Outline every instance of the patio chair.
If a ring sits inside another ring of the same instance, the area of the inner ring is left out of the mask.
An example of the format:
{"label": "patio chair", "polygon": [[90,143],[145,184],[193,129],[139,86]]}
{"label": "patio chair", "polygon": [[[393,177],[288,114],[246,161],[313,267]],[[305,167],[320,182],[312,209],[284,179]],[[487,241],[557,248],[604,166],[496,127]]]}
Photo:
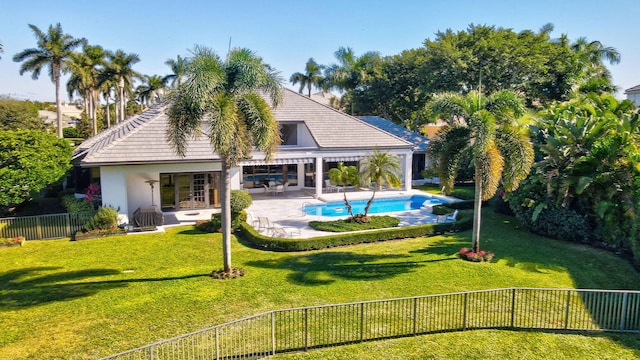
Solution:
{"label": "patio chair", "polygon": [[273,230],[273,226],[267,217],[258,217],[258,231],[268,231]]}
{"label": "patio chair", "polygon": [[330,180],[325,180],[325,188],[327,192],[338,192],[340,191],[340,187],[337,186],[330,183]]}
{"label": "patio chair", "polygon": [[259,221],[257,217],[252,213],[248,211],[247,212],[247,223],[251,225],[255,228],[258,228],[259,224]]}
{"label": "patio chair", "polygon": [[437,224],[438,223],[441,222],[456,221],[457,216],[459,212],[460,211],[456,210],[452,213],[451,213],[443,215],[438,215],[436,219]]}
{"label": "patio chair", "polygon": [[274,196],[280,193],[280,194],[284,194],[285,190],[285,189],[284,185],[276,185],[274,191]]}

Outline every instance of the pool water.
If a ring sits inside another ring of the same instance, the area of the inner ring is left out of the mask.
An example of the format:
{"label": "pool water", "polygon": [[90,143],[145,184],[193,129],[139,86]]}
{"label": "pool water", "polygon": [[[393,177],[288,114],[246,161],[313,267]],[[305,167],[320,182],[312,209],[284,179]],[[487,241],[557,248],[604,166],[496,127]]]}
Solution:
{"label": "pool water", "polygon": [[[437,197],[426,195],[414,195],[410,197],[382,198],[375,198],[369,210],[369,214],[385,213],[390,212],[396,212],[420,209],[425,203],[432,206],[448,202],[448,200]],[[308,215],[323,216],[348,216],[349,214],[343,201],[338,201],[321,204],[305,205],[302,210]],[[349,202],[352,207],[352,214],[363,213],[368,199],[362,200],[354,200]]]}

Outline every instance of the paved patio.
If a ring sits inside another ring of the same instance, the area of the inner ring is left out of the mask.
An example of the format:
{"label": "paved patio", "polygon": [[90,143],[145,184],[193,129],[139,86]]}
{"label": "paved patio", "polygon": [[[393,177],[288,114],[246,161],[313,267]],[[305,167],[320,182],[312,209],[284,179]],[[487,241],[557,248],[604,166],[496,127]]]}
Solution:
{"label": "paved patio", "polygon": [[[308,222],[314,220],[323,221],[334,220],[341,217],[312,216],[304,213],[302,209],[304,205],[343,200],[343,193],[325,193],[318,200],[308,193],[303,191],[290,191],[283,194],[262,193],[252,194],[253,204],[246,210],[250,216],[248,222],[256,221],[260,217],[267,218],[271,226],[284,228],[288,235],[297,238],[306,238],[333,234],[328,232],[317,231],[308,226]],[[219,209],[202,209],[196,210],[165,213],[165,226],[170,226],[194,224],[198,220],[210,219],[212,213],[219,212]],[[401,221],[399,226],[408,226],[429,223],[435,223],[437,217],[431,213],[429,209],[422,209],[390,213]],[[417,190],[402,191],[386,190],[377,192],[375,199],[416,195],[424,195],[424,192]],[[370,199],[372,191],[356,190],[346,192],[348,200]],[[270,234],[270,231],[261,230],[262,233]],[[440,196],[452,200],[458,200],[450,197]],[[157,231],[164,231],[160,227]],[[256,228],[260,227],[256,224]]]}

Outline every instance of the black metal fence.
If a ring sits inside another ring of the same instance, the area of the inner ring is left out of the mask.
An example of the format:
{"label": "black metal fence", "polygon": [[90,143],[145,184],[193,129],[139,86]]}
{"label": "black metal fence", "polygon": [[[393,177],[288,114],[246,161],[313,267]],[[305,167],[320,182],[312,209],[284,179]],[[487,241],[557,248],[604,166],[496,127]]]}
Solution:
{"label": "black metal fence", "polygon": [[0,237],[6,238],[24,236],[26,240],[38,240],[70,237],[78,231],[82,230],[83,226],[95,213],[94,211],[89,211],[85,212],[66,213],[46,215],[6,218],[0,219]]}
{"label": "black metal fence", "polygon": [[310,307],[273,311],[234,321],[103,358],[108,359],[251,359],[264,357],[279,353],[305,350],[371,340],[418,335],[443,331],[461,331],[473,329],[530,329],[629,332],[640,332],[640,291],[623,291],[556,289],[510,288],[413,297],[396,299]]}

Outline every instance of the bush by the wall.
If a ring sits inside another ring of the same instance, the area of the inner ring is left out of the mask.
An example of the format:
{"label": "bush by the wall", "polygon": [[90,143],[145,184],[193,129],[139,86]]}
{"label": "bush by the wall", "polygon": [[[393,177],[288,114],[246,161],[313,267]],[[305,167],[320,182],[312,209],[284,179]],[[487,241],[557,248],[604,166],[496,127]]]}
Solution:
{"label": "bush by the wall", "polygon": [[95,215],[88,221],[83,225],[87,231],[98,230],[108,230],[112,229],[117,228],[118,222],[118,210],[110,206],[105,207],[100,207]]}
{"label": "bush by the wall", "polygon": [[[217,232],[221,231],[222,226],[221,213],[213,213],[210,221],[201,221],[196,223],[196,227],[200,230],[206,232]],[[238,230],[241,224],[246,222],[247,218],[247,213],[243,210],[239,212],[231,212],[231,232],[234,232]]]}
{"label": "bush by the wall", "polygon": [[84,198],[77,199],[72,195],[63,195],[61,198],[61,205],[65,208],[67,212],[79,212],[90,211],[94,210],[93,203]]}

